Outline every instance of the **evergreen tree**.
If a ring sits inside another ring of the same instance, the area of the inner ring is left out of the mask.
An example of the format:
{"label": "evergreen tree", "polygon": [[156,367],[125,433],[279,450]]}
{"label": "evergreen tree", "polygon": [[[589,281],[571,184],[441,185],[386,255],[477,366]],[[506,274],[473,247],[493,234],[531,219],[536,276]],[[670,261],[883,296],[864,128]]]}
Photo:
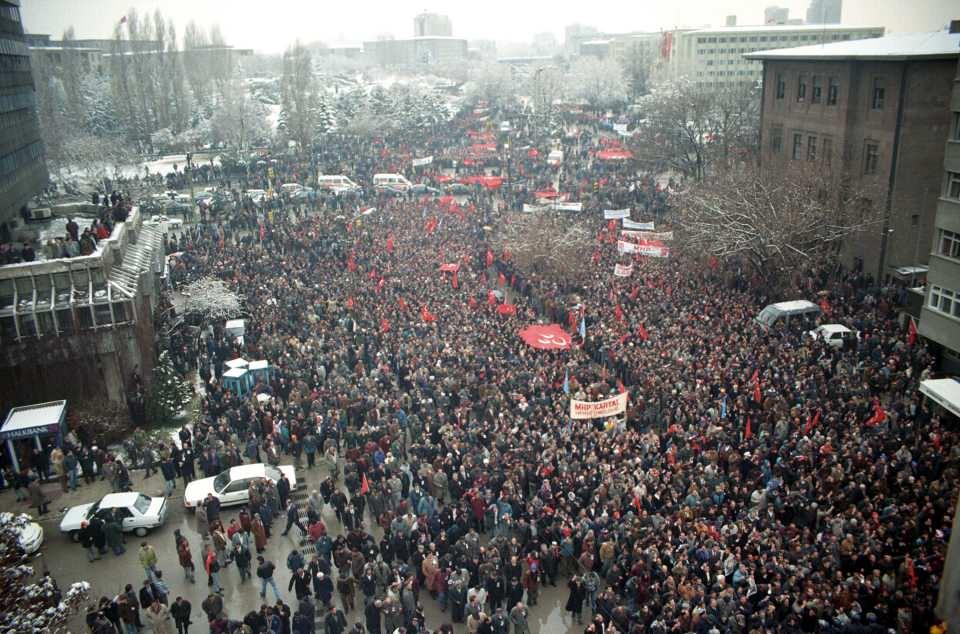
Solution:
{"label": "evergreen tree", "polygon": [[146,404],[147,419],[150,423],[160,426],[168,426],[174,423],[185,406],[189,404],[193,396],[193,390],[191,386],[180,378],[166,350],[160,354],[153,372],[153,378]]}

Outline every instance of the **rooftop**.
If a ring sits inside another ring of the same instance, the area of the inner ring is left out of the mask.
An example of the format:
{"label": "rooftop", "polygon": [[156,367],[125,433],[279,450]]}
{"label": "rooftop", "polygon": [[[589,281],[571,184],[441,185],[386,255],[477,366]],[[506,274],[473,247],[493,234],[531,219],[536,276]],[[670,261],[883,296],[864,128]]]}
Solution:
{"label": "rooftop", "polygon": [[66,400],[62,400],[32,405],[12,408],[2,426],[2,431],[5,433],[59,424],[63,420],[67,404]]}
{"label": "rooftop", "polygon": [[952,34],[945,31],[888,35],[883,37],[804,46],[755,52],[744,55],[748,59],[769,60],[786,59],[819,59],[830,60],[849,59],[882,60],[956,58],[960,53],[960,34]]}
{"label": "rooftop", "polygon": [[687,31],[692,34],[709,33],[739,33],[751,31],[770,32],[797,32],[834,31],[856,31],[883,30],[882,26],[850,26],[838,24],[831,25],[807,24],[793,25],[788,24],[784,25],[743,25],[706,28]]}

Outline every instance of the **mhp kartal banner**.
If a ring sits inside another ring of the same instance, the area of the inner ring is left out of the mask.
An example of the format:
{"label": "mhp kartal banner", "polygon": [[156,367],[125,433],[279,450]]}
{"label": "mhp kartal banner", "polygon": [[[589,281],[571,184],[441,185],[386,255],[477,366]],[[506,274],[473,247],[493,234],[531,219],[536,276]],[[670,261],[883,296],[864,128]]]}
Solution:
{"label": "mhp kartal banner", "polygon": [[627,404],[627,393],[621,393],[614,397],[605,400],[593,402],[581,401],[571,399],[570,408],[570,416],[574,419],[584,419],[603,418],[617,415],[625,412]]}

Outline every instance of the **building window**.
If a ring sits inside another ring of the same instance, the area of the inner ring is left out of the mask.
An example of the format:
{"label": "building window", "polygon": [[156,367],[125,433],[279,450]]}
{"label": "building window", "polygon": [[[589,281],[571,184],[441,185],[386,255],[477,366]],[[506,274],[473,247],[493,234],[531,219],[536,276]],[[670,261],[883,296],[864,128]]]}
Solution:
{"label": "building window", "polygon": [[793,137],[792,160],[799,160],[801,156],[803,140],[803,135],[799,133],[795,133]]}
{"label": "building window", "polygon": [[800,74],[798,78],[797,91],[797,96],[796,98],[797,102],[801,102],[805,101],[806,97],[807,82],[807,78],[805,74]]}
{"label": "building window", "polygon": [[960,317],[960,302],[957,301],[957,293],[951,290],[938,286],[932,285],[930,293],[929,306],[932,309],[945,314],[956,317]]}
{"label": "building window", "polygon": [[939,229],[937,253],[942,256],[956,259],[960,259],[960,234],[947,230]]}
{"label": "building window", "polygon": [[948,172],[947,187],[946,195],[950,198],[960,200],[960,173],[954,172]]}
{"label": "building window", "polygon": [[954,141],[960,141],[960,111],[952,113],[953,118],[951,139]]}
{"label": "building window", "polygon": [[873,110],[882,110],[884,106],[885,96],[885,84],[882,78],[876,77],[873,81],[872,102],[871,106]]}
{"label": "building window", "polygon": [[821,150],[823,163],[828,166],[832,164],[832,139],[828,138],[824,138],[822,141],[822,148]]}
{"label": "building window", "polygon": [[822,97],[822,81],[821,77],[815,75],[812,77],[811,96],[811,102],[817,104],[821,103]]}
{"label": "building window", "polygon": [[829,80],[828,88],[827,105],[832,106],[837,105],[839,90],[839,82],[837,78],[830,77]]}
{"label": "building window", "polygon": [[785,77],[781,74],[777,74],[776,79],[776,99],[780,100],[784,99],[785,93]]}
{"label": "building window", "polygon": [[807,141],[807,161],[816,161],[817,140],[817,136],[809,135]]}
{"label": "building window", "polygon": [[864,165],[863,174],[876,174],[878,168],[879,158],[879,147],[877,143],[865,143],[864,160]]}
{"label": "building window", "polygon": [[779,154],[782,152],[783,134],[783,129],[779,127],[771,128],[771,152],[775,154]]}

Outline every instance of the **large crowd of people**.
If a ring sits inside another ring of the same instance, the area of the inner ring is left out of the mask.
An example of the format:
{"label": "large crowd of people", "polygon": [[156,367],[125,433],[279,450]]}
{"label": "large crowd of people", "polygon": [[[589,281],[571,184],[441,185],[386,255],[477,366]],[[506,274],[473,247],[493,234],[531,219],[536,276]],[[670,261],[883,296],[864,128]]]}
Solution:
{"label": "large crowd of people", "polygon": [[[378,197],[370,215],[330,199],[266,209],[238,198],[234,214],[192,226],[177,240],[174,278],[217,276],[245,297],[246,330],[241,344],[217,323],[201,339],[178,338],[172,354],[195,364],[205,385],[201,420],[157,456],[167,482],[251,461],[327,470],[303,500],[295,499],[288,483],[262,480],[250,484],[250,504],[229,520],[212,497],[198,509],[195,524],[205,550],[196,554],[178,532],[179,562],[157,562],[146,544],[139,550],[147,581],[90,611],[91,630],[133,633],[146,620],[165,633],[171,618],[183,634],[192,620],[205,619],[211,632],[368,633],[422,632],[527,633],[543,587],[563,586],[569,631],[609,634],[635,632],[921,632],[930,626],[957,494],[958,428],[918,395],[917,384],[932,372],[933,359],[921,342],[910,344],[897,316],[899,293],[859,272],[813,266],[787,281],[796,292],[821,299],[825,319],[860,331],[858,344],[837,349],[807,336],[798,323],[763,329],[752,318],[775,297],[734,262],[711,262],[678,246],[668,258],[636,258],[626,281],[611,274],[620,256],[600,210],[633,206],[635,221],[662,214],[663,192],[625,166],[611,167],[593,158],[601,137],[596,129],[570,144],[560,173],[530,151],[514,162],[510,186],[451,204],[432,197]],[[577,219],[599,234],[595,255],[570,264],[592,272],[576,283],[522,267],[496,243],[496,233],[538,189],[559,185],[560,191],[588,203]],[[375,171],[400,171],[404,158],[461,149],[477,123],[466,120],[423,140],[337,140],[318,157],[327,173],[345,173],[361,181]],[[242,397],[222,386],[223,363],[237,356],[271,361],[273,376]],[[259,588],[263,605],[244,614],[225,611],[219,571],[233,564]],[[528,347],[516,333],[536,321],[561,323],[575,337],[571,350],[545,351]],[[619,419],[570,420],[570,399],[594,401],[626,391],[629,407]],[[185,582],[206,578],[212,592],[194,612],[156,571],[179,563]],[[306,541],[278,563],[260,554],[282,526]],[[446,622],[426,622],[427,601],[450,611]],[[311,173],[305,165],[280,166],[277,181]],[[460,264],[456,277],[438,270],[443,263]],[[338,525],[324,524],[323,509],[333,509]]]}

